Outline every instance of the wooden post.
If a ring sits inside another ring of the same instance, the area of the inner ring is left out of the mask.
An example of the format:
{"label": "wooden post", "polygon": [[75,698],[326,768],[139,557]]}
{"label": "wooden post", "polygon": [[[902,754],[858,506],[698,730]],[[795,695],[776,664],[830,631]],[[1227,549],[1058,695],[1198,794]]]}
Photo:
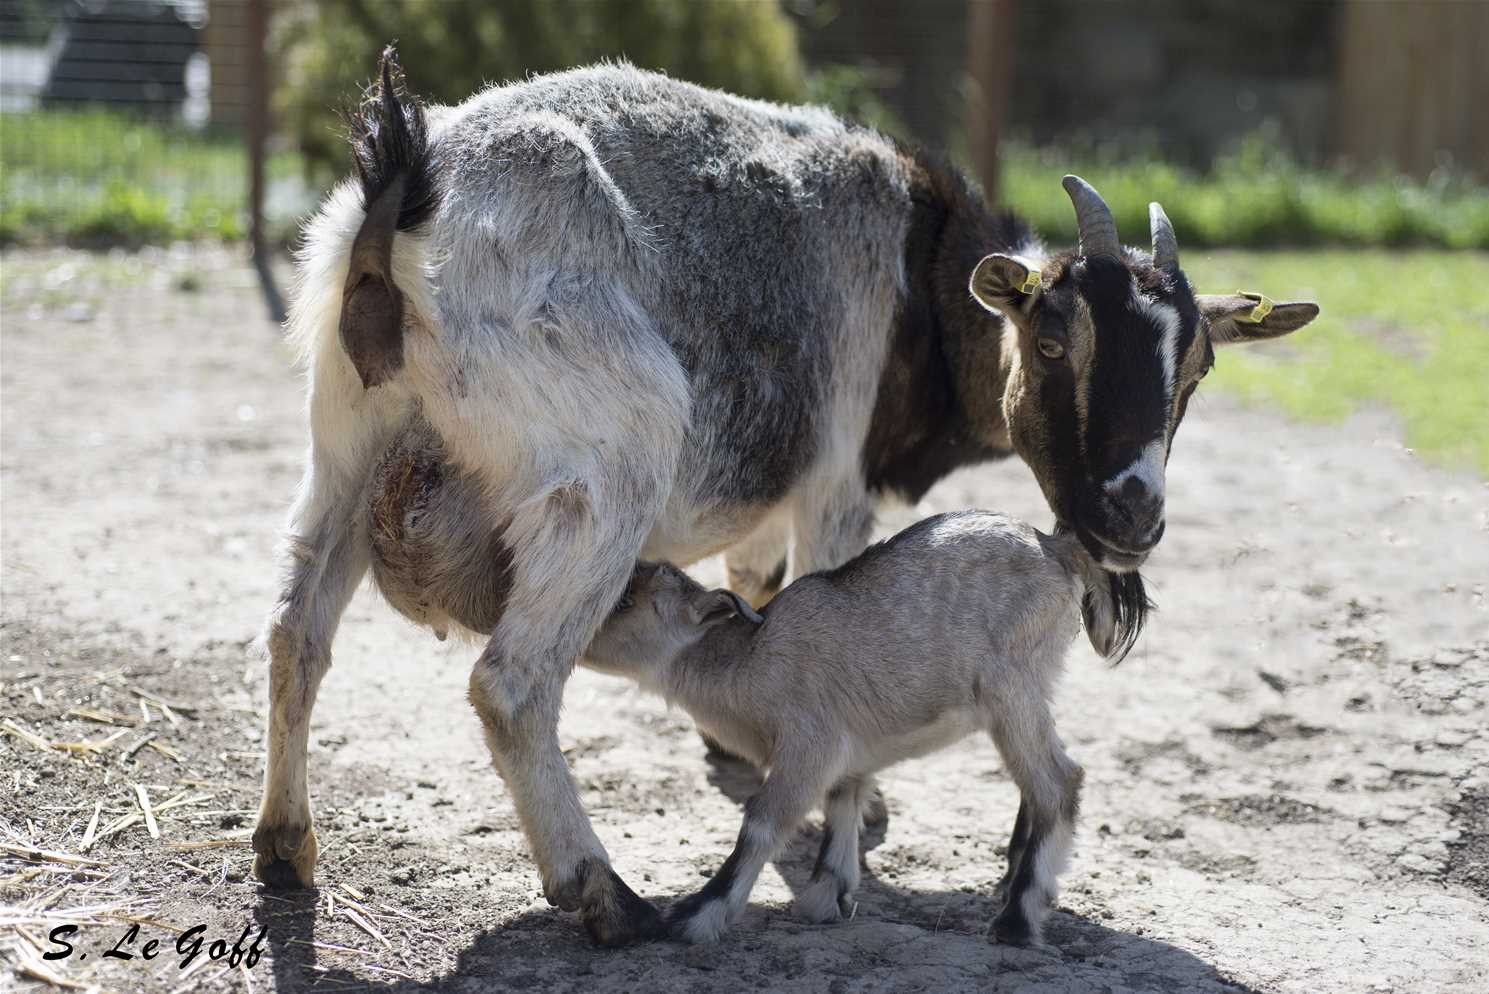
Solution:
{"label": "wooden post", "polygon": [[1489,120],[1485,117],[1483,96],[1489,89],[1489,3],[1385,3],[1351,0],[1340,7],[1338,72],[1333,117],[1333,154],[1366,169],[1381,164],[1423,177],[1432,172],[1443,153],[1450,153],[1458,168],[1489,179]]}
{"label": "wooden post", "polygon": [[248,81],[246,131],[249,166],[250,234],[253,252],[256,258],[264,254],[265,240],[263,224],[265,165],[268,125],[267,53],[267,0],[248,0],[247,44],[248,48]]}
{"label": "wooden post", "polygon": [[270,315],[274,323],[281,323],[287,318],[283,299],[275,284],[270,266],[270,249],[264,227],[265,164],[269,134],[269,93],[267,55],[269,0],[248,0],[247,36],[248,76],[246,144],[249,162],[249,201],[251,253]]}
{"label": "wooden post", "polygon": [[968,0],[967,11],[968,24],[967,69],[969,88],[967,104],[966,133],[973,166],[982,185],[987,202],[991,205],[999,200],[998,146],[1005,127],[1014,78],[1017,0]]}

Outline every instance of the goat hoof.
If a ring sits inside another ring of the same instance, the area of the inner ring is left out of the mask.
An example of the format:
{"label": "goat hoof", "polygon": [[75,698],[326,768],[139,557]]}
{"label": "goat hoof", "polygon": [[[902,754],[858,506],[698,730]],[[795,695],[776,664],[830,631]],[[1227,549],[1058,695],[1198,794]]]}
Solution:
{"label": "goat hoof", "polygon": [[314,870],[318,855],[318,844],[313,829],[307,825],[269,825],[260,823],[253,834],[252,845],[255,852],[254,876],[270,889],[308,889],[314,887]]}
{"label": "goat hoof", "polygon": [[716,941],[726,929],[729,917],[727,904],[724,900],[707,897],[700,891],[676,903],[669,909],[668,922],[671,935],[689,943],[710,943]]}
{"label": "goat hoof", "polygon": [[840,893],[839,883],[831,877],[824,877],[813,882],[798,895],[796,903],[797,913],[803,920],[818,924],[826,924],[838,921],[851,911],[851,897],[846,892]]}
{"label": "goat hoof", "polygon": [[880,829],[888,825],[889,819],[889,812],[881,788],[876,786],[872,791],[867,801],[864,805],[863,820],[865,827],[871,829]]}
{"label": "goat hoof", "polygon": [[1039,936],[1025,916],[1011,905],[994,918],[990,939],[999,944],[1021,947],[1027,947],[1038,944]]}
{"label": "goat hoof", "polygon": [[595,946],[614,947],[661,938],[667,933],[665,923],[655,907],[635,893],[608,865],[591,860],[586,862],[581,869],[583,899],[580,908],[581,919]]}
{"label": "goat hoof", "polygon": [[543,885],[543,892],[545,899],[550,906],[570,913],[580,909],[583,890],[583,879],[581,874],[576,874],[559,882],[551,883],[545,879]]}

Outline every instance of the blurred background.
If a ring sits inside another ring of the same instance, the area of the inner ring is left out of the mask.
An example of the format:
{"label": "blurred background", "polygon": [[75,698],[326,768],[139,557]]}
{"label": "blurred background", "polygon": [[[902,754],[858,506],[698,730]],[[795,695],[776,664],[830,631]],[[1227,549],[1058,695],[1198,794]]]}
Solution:
{"label": "blurred background", "polygon": [[397,39],[412,87],[430,100],[459,101],[483,85],[605,58],[620,58],[697,82],[771,100],[819,102],[906,139],[945,149],[999,202],[1019,210],[1053,244],[1073,239],[1073,217],[1057,179],[1068,170],[1087,176],[1111,202],[1124,237],[1144,240],[1148,200],[1162,200],[1187,250],[1186,267],[1197,284],[1227,290],[1244,285],[1323,300],[1326,318],[1290,348],[1307,349],[1309,362],[1269,363],[1265,353],[1225,364],[1229,387],[1309,418],[1342,417],[1365,401],[1385,402],[1403,414],[1411,445],[1489,475],[1489,269],[1489,57],[1489,1],[1440,0],[498,0],[0,0],[0,245],[132,248],[206,239],[255,247],[260,260],[292,243],[299,221],[348,166],[337,111],[357,97],[386,41]]}

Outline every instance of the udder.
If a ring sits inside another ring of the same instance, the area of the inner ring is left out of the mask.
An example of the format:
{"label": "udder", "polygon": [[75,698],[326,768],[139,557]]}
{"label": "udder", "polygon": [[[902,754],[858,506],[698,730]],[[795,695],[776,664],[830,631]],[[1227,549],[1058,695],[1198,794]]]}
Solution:
{"label": "udder", "polygon": [[478,482],[450,463],[440,439],[422,419],[414,419],[389,448],[373,474],[367,499],[373,580],[393,608],[416,623],[430,626],[443,638],[452,623],[484,635],[493,631],[502,615],[511,583],[512,553],[503,540],[505,523],[492,524],[479,499]]}

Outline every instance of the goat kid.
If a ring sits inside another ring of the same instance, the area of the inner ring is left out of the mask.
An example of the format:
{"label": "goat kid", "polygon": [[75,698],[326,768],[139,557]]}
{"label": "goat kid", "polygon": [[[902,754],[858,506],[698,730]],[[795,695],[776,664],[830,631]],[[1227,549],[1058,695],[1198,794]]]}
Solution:
{"label": "goat kid", "polygon": [[798,578],[758,614],[737,593],[706,589],[671,564],[638,564],[626,593],[584,654],[584,666],[630,678],[684,708],[716,741],[769,770],[761,790],[749,800],[735,850],[704,888],[674,906],[669,916],[676,932],[691,941],[713,941],[743,909],[758,875],[814,806],[822,805],[826,827],[811,882],[798,899],[798,911],[811,922],[834,921],[849,910],[859,879],[858,842],[862,813],[877,772],[901,760],[936,751],[978,730],[990,734],[1022,796],[999,889],[1006,899],[992,926],[998,942],[1036,944],[1071,848],[1083,774],[1057,736],[1048,701],[1082,614],[1094,649],[1119,659],[1134,642],[1149,606],[1138,585],[1120,583],[1094,563],[1074,533],[1050,536],[1001,515],[968,510],[928,518],[834,570]]}

